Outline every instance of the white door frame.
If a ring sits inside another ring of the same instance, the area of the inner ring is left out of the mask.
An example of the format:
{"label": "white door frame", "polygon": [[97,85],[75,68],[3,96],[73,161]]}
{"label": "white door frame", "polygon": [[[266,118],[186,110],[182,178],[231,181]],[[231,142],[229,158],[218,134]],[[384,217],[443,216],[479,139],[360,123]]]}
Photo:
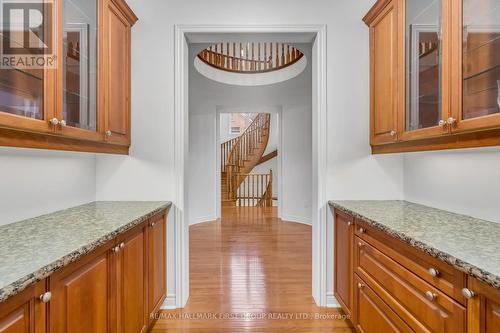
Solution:
{"label": "white door frame", "polygon": [[176,307],[183,307],[187,302],[189,295],[189,220],[185,206],[187,196],[185,175],[187,166],[189,130],[188,121],[188,71],[189,65],[188,38],[189,34],[225,34],[229,33],[250,34],[291,34],[310,33],[315,35],[312,54],[313,78],[312,97],[313,169],[312,187],[313,191],[312,210],[312,294],[318,306],[326,306],[327,279],[326,250],[327,200],[326,196],[327,146],[327,128],[326,49],[326,25],[175,25],[175,117],[174,121],[175,129],[174,151],[176,188],[174,201],[175,257],[175,282],[176,288],[175,303]]}

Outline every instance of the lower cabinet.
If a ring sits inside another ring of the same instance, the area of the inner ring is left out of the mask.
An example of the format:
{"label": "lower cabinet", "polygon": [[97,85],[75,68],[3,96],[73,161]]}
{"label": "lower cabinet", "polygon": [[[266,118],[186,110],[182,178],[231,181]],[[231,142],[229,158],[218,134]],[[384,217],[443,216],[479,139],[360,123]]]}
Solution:
{"label": "lower cabinet", "polygon": [[[360,220],[335,208],[334,213],[334,232],[335,256],[334,285],[335,295],[345,312],[351,314],[351,321],[358,332],[369,333],[414,332],[437,333],[500,333],[500,290],[492,287],[419,250]],[[351,288],[353,297],[349,297]]]}
{"label": "lower cabinet", "polygon": [[334,243],[334,253],[335,261],[334,270],[337,272],[334,285],[334,294],[336,298],[342,305],[345,312],[349,315],[351,315],[353,292],[353,237],[354,221],[352,217],[347,215],[340,211],[336,211],[334,215],[335,220],[334,231],[336,236],[336,240]]}
{"label": "lower cabinet", "polygon": [[469,278],[467,288],[463,291],[465,296],[468,298],[468,333],[496,333],[500,332],[500,290],[489,286],[478,280],[473,278]]}
{"label": "lower cabinet", "polygon": [[126,232],[85,256],[54,273],[46,279],[28,288],[19,294],[0,304],[0,333],[125,333],[139,333],[146,332],[152,324],[150,313],[158,311],[166,296],[166,212],[164,211]]}
{"label": "lower cabinet", "polygon": [[[148,245],[147,251],[149,284],[148,297],[148,314],[152,314],[158,311],[166,297],[166,219],[164,214],[155,218],[152,218],[147,229]],[[149,319],[150,322],[154,320]]]}
{"label": "lower cabinet", "polygon": [[110,310],[112,304],[111,275],[113,259],[112,244],[108,244],[91,254],[55,273],[50,278],[50,285],[49,289],[52,295],[49,305],[50,309],[48,320],[50,333],[86,333],[90,332],[99,333],[111,332],[112,326],[112,314]]}
{"label": "lower cabinet", "polygon": [[[119,238],[115,249],[116,267],[115,283],[117,291],[116,295],[118,332],[123,333],[141,333],[146,331],[148,323],[146,306],[147,302],[147,277],[146,236],[146,227],[141,225]],[[153,285],[157,281],[152,281]],[[150,288],[154,288],[151,284]]]}
{"label": "lower cabinet", "polygon": [[46,289],[45,280],[28,288],[15,297],[0,304],[0,333],[36,333],[45,331],[47,307],[47,303],[50,299],[50,294],[46,293]]}
{"label": "lower cabinet", "polygon": [[368,333],[378,333],[382,332],[387,333],[399,332],[410,333],[414,331],[396,314],[391,309],[369,286],[356,275],[355,280],[356,285],[355,292],[355,309],[354,307],[352,318],[355,318],[354,325],[359,332]]}

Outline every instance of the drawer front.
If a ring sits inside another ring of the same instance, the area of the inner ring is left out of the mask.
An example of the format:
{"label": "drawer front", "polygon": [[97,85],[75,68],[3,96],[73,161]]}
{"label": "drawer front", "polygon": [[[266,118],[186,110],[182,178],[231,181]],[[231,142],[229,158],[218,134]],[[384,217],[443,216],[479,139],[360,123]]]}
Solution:
{"label": "drawer front", "polygon": [[367,333],[412,333],[413,331],[402,319],[391,310],[387,304],[383,302],[381,298],[355,274],[355,282],[356,286],[355,291],[355,326],[358,332]]}
{"label": "drawer front", "polygon": [[356,236],[355,243],[355,271],[384,301],[398,315],[416,332],[451,333],[460,333],[465,331],[465,319],[466,313],[465,308],[435,287],[428,283],[369,244]]}
{"label": "drawer front", "polygon": [[360,220],[356,220],[355,234],[362,239],[375,247],[380,251],[433,286],[437,288],[463,305],[467,302],[461,292],[466,285],[466,274],[445,263],[422,252],[402,242],[375,228]]}

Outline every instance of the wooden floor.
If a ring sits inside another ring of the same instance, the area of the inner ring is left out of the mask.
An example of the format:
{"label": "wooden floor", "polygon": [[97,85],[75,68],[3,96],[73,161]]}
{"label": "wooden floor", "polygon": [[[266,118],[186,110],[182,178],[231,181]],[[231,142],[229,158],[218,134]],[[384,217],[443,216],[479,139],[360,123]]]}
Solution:
{"label": "wooden floor", "polygon": [[233,332],[237,333],[242,332],[353,332],[349,324],[338,310],[315,307],[311,294],[311,227],[295,223],[283,222],[277,219],[275,208],[225,208],[222,220],[190,226],[190,296],[186,309],[162,312],[152,332]]}

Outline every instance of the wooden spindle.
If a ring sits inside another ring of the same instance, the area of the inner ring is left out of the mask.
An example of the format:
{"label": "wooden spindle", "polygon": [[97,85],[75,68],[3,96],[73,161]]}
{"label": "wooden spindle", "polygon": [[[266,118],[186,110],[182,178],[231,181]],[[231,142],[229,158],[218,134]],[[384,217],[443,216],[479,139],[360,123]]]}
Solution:
{"label": "wooden spindle", "polygon": [[286,64],[290,63],[291,59],[290,58],[290,47],[291,46],[287,45],[287,49],[286,60]]}
{"label": "wooden spindle", "polygon": [[229,52],[230,46],[229,42],[227,42],[226,47],[226,59],[225,63],[226,63],[225,67],[226,69],[230,69],[230,61]]}
{"label": "wooden spindle", "polygon": [[261,44],[259,41],[258,46],[258,69],[260,72],[261,68]]}
{"label": "wooden spindle", "polygon": [[253,41],[251,45],[252,51],[252,55],[251,70],[255,70],[255,50],[254,43]]}
{"label": "wooden spindle", "polygon": [[281,43],[281,64],[279,65],[284,66],[285,64],[285,52],[284,43]]}
{"label": "wooden spindle", "polygon": [[275,67],[273,68],[278,68],[280,66],[279,63],[280,58],[279,57],[279,43],[276,43],[276,60]]}

